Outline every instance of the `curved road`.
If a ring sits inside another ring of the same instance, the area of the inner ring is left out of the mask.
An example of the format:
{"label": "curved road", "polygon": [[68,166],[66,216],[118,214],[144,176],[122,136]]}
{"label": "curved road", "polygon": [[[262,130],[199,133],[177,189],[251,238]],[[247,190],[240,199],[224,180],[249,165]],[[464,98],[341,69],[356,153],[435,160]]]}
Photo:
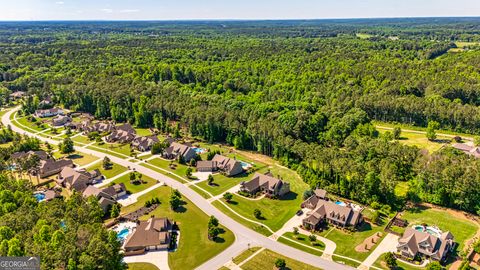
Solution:
{"label": "curved road", "polygon": [[[223,225],[233,232],[236,238],[235,242],[225,250],[202,265],[196,268],[202,270],[211,270],[219,268],[246,249],[248,245],[252,246],[261,246],[287,257],[318,267],[324,269],[328,269],[342,270],[353,269],[351,267],[333,262],[275,241],[246,227],[232,219],[210,204],[207,200],[187,186],[167,176],[140,165],[112,155],[85,148],[76,147],[77,151],[92,155],[101,158],[108,156],[112,162],[117,163],[125,167],[135,168],[137,171],[150,177],[164,182],[173,188],[178,190],[187,198],[204,212],[208,215],[214,215],[219,221]],[[4,125],[10,125],[13,131],[40,139],[54,145],[58,145],[59,141],[39,136],[31,132],[22,129],[12,124],[10,116],[21,108],[17,107],[3,115],[1,120]]]}

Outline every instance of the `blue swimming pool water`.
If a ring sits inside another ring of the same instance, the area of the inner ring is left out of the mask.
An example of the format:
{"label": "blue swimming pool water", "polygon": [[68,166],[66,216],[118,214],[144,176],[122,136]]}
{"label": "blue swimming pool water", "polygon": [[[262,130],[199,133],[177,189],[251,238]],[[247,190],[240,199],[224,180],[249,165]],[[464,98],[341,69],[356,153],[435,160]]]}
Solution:
{"label": "blue swimming pool water", "polygon": [[193,149],[197,154],[201,154],[207,151],[206,150],[206,149],[203,148],[193,147]]}
{"label": "blue swimming pool water", "polygon": [[341,206],[345,206],[347,205],[343,202],[337,201],[334,203]]}
{"label": "blue swimming pool water", "polygon": [[127,237],[130,232],[130,230],[126,228],[124,229],[123,229],[117,234],[117,238],[123,241]]}
{"label": "blue swimming pool water", "polygon": [[246,167],[250,166],[250,164],[246,162],[240,161],[239,162],[241,163],[242,167]]}
{"label": "blue swimming pool water", "polygon": [[37,202],[43,201],[45,198],[45,194],[43,193],[35,193],[34,196],[36,198]]}

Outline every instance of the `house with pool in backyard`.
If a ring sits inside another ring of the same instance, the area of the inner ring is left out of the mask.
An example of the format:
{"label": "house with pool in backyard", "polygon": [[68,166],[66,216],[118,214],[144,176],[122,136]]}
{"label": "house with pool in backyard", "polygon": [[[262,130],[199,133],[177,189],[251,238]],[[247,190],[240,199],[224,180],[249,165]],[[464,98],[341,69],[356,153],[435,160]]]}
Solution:
{"label": "house with pool in backyard", "polygon": [[424,225],[416,225],[410,228],[407,228],[398,242],[396,255],[407,260],[419,260],[430,259],[436,261],[444,262],[450,253],[454,250],[455,244],[453,235],[449,232],[442,232],[437,228]]}
{"label": "house with pool in backyard", "polygon": [[143,254],[148,251],[161,250],[168,250],[172,245],[176,239],[177,232],[174,232],[175,223],[165,217],[158,218],[151,216],[148,220],[142,221],[138,220],[135,222],[120,223],[113,229],[117,231],[119,240],[123,242],[122,246],[126,256]]}

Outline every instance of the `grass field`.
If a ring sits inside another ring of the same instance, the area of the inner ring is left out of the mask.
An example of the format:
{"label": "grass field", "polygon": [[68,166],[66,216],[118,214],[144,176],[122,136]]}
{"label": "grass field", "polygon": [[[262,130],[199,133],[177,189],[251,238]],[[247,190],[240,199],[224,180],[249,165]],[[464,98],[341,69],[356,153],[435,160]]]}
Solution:
{"label": "grass field", "polygon": [[173,163],[176,164],[176,169],[172,169],[168,166],[171,162],[171,161],[159,158],[155,158],[153,159],[148,161],[149,164],[156,166],[176,174],[184,178],[186,178],[186,171],[188,167],[188,166],[180,164],[174,160]]}
{"label": "grass field", "polygon": [[436,226],[443,231],[450,231],[458,244],[457,252],[463,250],[466,241],[473,237],[478,229],[477,225],[471,221],[463,218],[449,211],[419,206],[416,208],[410,209],[401,213],[401,218],[408,221],[410,226],[421,224],[426,224]]}
{"label": "grass field", "polygon": [[233,262],[238,265],[238,264],[242,262],[259,250],[262,249],[259,247],[251,247],[243,252],[239,255],[233,259]]}
{"label": "grass field", "polygon": [[102,144],[97,142],[93,145],[96,146],[96,147],[111,151],[121,154],[123,157],[128,156],[130,156],[130,145],[128,144],[108,143],[104,143]]}
{"label": "grass field", "polygon": [[112,183],[116,184],[123,183],[128,191],[132,193],[136,193],[146,189],[156,184],[157,180],[151,178],[145,175],[142,176],[142,180],[146,183],[138,184],[134,184],[130,183],[130,174],[127,174],[114,180]]}
{"label": "grass field", "polygon": [[234,234],[225,228],[225,232],[220,235],[218,241],[210,241],[207,237],[207,226],[209,217],[191,202],[184,198],[181,199],[185,202],[177,211],[171,210],[168,202],[171,192],[171,188],[164,186],[156,189],[140,197],[136,203],[120,209],[122,213],[130,212],[139,208],[148,200],[155,197],[159,197],[161,204],[153,211],[140,219],[145,220],[152,215],[159,217],[168,217],[177,223],[180,229],[180,241],[178,249],[174,252],[169,252],[169,265],[171,269],[176,270],[193,269],[222,251],[234,242]]}
{"label": "grass field", "polygon": [[[293,217],[300,207],[302,200],[302,194],[308,187],[294,171],[275,165],[269,170],[276,178],[279,174],[283,180],[290,183],[291,192],[286,195],[281,199],[271,199],[265,198],[258,200],[250,200],[239,195],[235,194],[232,201],[228,205],[238,213],[247,218],[255,220],[266,225],[275,231],[281,228],[286,221]],[[262,213],[263,219],[257,220],[253,215],[254,209],[259,209]],[[232,214],[229,210],[226,214],[230,215]]]}
{"label": "grass field", "polygon": [[148,263],[131,263],[129,264],[128,265],[128,269],[131,270],[160,270],[155,265]]}
{"label": "grass field", "polygon": [[182,178],[180,178],[174,175],[161,170],[156,167],[153,166],[148,163],[142,163],[142,166],[146,167],[157,172],[164,174],[171,178],[175,179],[175,180],[180,182],[182,183],[186,183],[189,182]]}
{"label": "grass field", "polygon": [[[403,144],[411,146],[416,146],[421,149],[427,149],[430,153],[434,152],[438,150],[447,143],[451,142],[451,138],[443,136],[437,136],[437,141],[431,141],[427,139],[425,134],[421,134],[417,133],[404,131],[402,129],[401,137],[398,141]],[[384,129],[377,126],[377,128],[382,135],[384,133],[390,130]]]}
{"label": "grass field", "polygon": [[244,264],[240,267],[244,270],[272,269],[274,268],[275,262],[278,258],[284,259],[286,263],[286,268],[294,270],[311,270],[320,269],[313,266],[306,264],[300,262],[283,256],[272,251],[268,250],[264,250]]}
{"label": "grass field", "polygon": [[373,37],[373,35],[365,33],[356,33],[356,37],[360,38],[361,39],[367,39]]}
{"label": "grass field", "polygon": [[148,128],[135,128],[136,134],[139,136],[148,136],[152,135],[152,134]]}
{"label": "grass field", "polygon": [[323,251],[319,249],[315,249],[303,246],[304,245],[296,244],[299,242],[293,242],[281,237],[276,240],[279,242],[285,244],[292,247],[306,252],[314,255],[321,256],[323,253]]}
{"label": "grass field", "polygon": [[[402,133],[403,135],[403,130],[410,130],[417,131],[426,132],[426,127],[416,126],[407,124],[397,123],[390,123],[388,122],[376,121],[375,120],[371,122],[378,128],[376,129],[380,129],[380,127],[385,127],[392,128],[397,126],[401,128],[402,129]],[[462,137],[473,138],[475,135],[464,133],[456,132],[448,130],[438,129],[440,130],[436,130],[437,135],[438,134],[443,134]]]}
{"label": "grass field", "polygon": [[16,121],[21,125],[22,125],[29,128],[32,132],[45,130],[47,125],[45,124],[44,123],[45,128],[41,128],[36,125],[35,123],[28,121],[27,117],[23,117],[19,118],[17,117]]}
{"label": "grass field", "polygon": [[108,179],[109,178],[111,178],[123,172],[127,171],[127,168],[126,168],[115,163],[113,163],[113,165],[111,169],[106,170],[103,168],[103,164],[104,163],[101,162],[97,163],[87,169],[89,171],[96,169],[99,169],[102,174]]}
{"label": "grass field", "polygon": [[78,142],[84,144],[88,144],[92,142],[93,141],[88,140],[88,137],[81,135],[74,137],[71,139],[75,142]]}
{"label": "grass field", "polygon": [[98,160],[98,158],[94,156],[77,152],[71,155],[67,156],[67,158],[71,159],[74,163],[80,166],[86,165]]}
{"label": "grass field", "polygon": [[[207,181],[204,181],[197,184],[200,187],[206,190],[212,194],[214,195],[218,195],[224,192],[238,184],[242,182],[242,181],[246,181],[250,180],[253,176],[253,173],[249,174],[244,173],[236,176],[230,177],[225,176],[219,173],[214,175],[214,180],[213,185],[209,185]],[[265,169],[264,169],[260,172],[264,172],[267,170]]]}
{"label": "grass field", "polygon": [[[341,255],[362,261],[367,258],[371,251],[369,252],[359,252],[355,251],[355,247],[362,243],[365,239],[373,235],[378,232],[383,232],[382,240],[385,235],[383,231],[383,226],[378,226],[372,225],[369,223],[365,222],[354,232],[346,232],[339,229],[334,228],[330,228],[319,234],[335,242],[337,246],[335,254]],[[381,242],[380,238],[377,243]],[[377,246],[374,246],[373,250]]]}

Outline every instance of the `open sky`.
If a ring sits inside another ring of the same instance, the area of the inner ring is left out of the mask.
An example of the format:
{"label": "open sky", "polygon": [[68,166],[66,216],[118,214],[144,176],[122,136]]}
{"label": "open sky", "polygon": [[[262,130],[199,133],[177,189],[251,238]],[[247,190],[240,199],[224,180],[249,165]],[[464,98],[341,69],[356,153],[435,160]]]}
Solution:
{"label": "open sky", "polygon": [[179,20],[202,19],[302,19],[400,17],[475,16],[480,16],[480,0],[234,0],[95,0],[0,0],[0,20]]}

